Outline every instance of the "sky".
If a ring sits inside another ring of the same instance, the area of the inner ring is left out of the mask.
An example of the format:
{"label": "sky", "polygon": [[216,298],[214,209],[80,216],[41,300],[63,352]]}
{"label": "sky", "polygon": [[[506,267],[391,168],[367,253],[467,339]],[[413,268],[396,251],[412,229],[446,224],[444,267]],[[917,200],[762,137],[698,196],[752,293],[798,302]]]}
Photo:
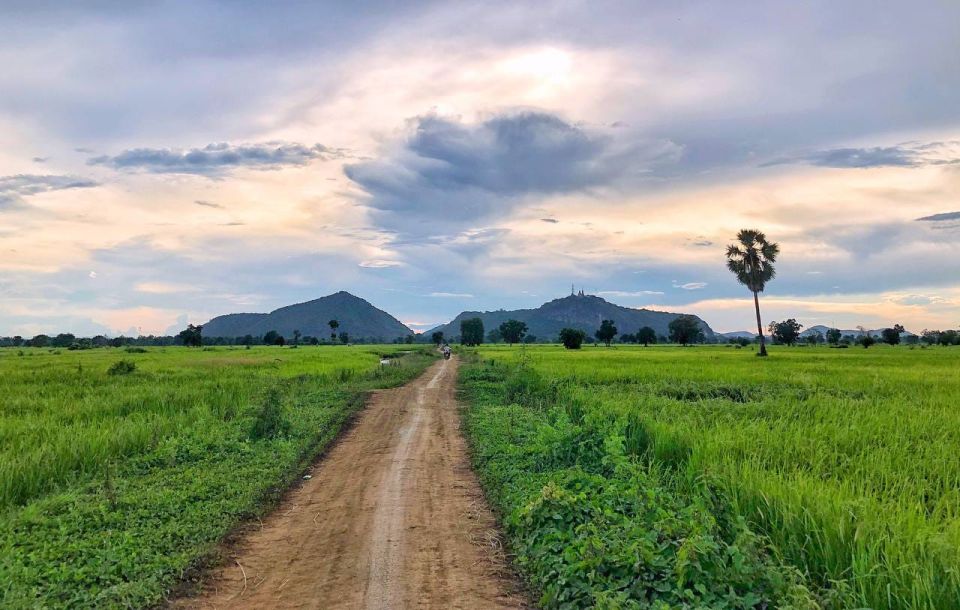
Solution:
{"label": "sky", "polygon": [[742,227],[762,230],[782,247],[776,275],[761,297],[764,322],[793,317],[806,326],[957,328],[960,316],[960,2],[946,1],[564,2],[57,2],[6,0],[0,8],[0,320],[0,334],[159,334],[230,312],[261,312],[347,289],[421,331],[465,311],[532,307],[580,288],[621,305],[698,314],[719,332],[755,327],[751,295],[725,268],[724,250]]}

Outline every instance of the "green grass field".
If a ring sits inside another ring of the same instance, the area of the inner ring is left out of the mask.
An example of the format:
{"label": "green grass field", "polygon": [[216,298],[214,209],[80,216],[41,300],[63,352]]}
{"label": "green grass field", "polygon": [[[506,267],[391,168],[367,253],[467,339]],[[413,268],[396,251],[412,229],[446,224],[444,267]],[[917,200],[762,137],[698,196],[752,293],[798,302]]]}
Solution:
{"label": "green grass field", "polygon": [[[659,607],[753,607],[764,600],[778,607],[960,608],[960,384],[960,350],[874,347],[870,349],[773,348],[770,359],[756,359],[752,351],[721,347],[588,347],[576,352],[554,347],[492,347],[476,349],[473,365],[464,368],[462,383],[472,405],[466,416],[479,473],[492,499],[504,514],[519,562],[549,607]],[[637,548],[637,538],[656,531],[650,547]],[[666,508],[669,514],[650,514],[650,503]]]}
{"label": "green grass field", "polygon": [[[263,511],[337,433],[343,423],[361,405],[364,391],[403,383],[422,371],[432,358],[420,352],[398,358],[395,365],[380,367],[381,354],[399,355],[405,346],[303,347],[295,348],[148,348],[143,352],[109,348],[84,351],[33,349],[0,349],[0,554],[0,607],[138,607],[156,604],[185,572],[207,558],[219,540],[236,524]],[[133,372],[108,372],[121,359],[135,364]]]}

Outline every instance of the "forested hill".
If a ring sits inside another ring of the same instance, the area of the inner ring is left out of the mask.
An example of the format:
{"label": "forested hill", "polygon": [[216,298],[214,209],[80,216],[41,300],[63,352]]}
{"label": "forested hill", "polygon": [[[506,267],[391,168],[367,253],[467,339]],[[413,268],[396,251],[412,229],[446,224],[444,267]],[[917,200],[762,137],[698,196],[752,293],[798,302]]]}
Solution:
{"label": "forested hill", "polygon": [[243,313],[229,314],[216,317],[203,326],[203,335],[207,337],[241,337],[248,334],[256,337],[261,336],[272,330],[288,338],[292,337],[296,329],[304,336],[329,337],[331,330],[328,323],[332,318],[339,322],[338,332],[346,332],[352,340],[370,342],[391,342],[400,337],[412,334],[410,329],[391,315],[375,307],[367,301],[344,291],[310,301],[280,308],[269,313]]}
{"label": "forested hill", "polygon": [[[508,311],[503,310],[483,312],[469,311],[461,313],[453,321],[425,332],[426,337],[435,331],[441,331],[450,339],[459,337],[461,320],[478,317],[482,320],[487,331],[497,327],[506,320],[513,319],[525,322],[528,327],[528,334],[536,336],[540,340],[556,341],[561,329],[567,327],[582,329],[591,337],[604,319],[613,320],[619,334],[637,332],[642,326],[650,326],[659,335],[668,336],[668,324],[681,314],[643,309],[632,309],[611,303],[600,297],[589,295],[571,295],[548,302],[537,308]],[[708,341],[714,337],[714,332],[703,319],[697,318]]]}

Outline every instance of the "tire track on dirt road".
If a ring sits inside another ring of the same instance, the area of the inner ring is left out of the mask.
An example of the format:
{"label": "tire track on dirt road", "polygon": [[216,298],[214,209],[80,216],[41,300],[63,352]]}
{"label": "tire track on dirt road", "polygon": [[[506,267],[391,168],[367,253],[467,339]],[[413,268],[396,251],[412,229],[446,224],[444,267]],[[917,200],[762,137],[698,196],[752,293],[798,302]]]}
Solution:
{"label": "tire track on dirt road", "polygon": [[413,608],[474,609],[529,607],[519,585],[507,566],[498,542],[496,522],[485,501],[469,462],[455,397],[457,362],[455,358],[432,365],[421,377],[402,387],[375,392],[353,428],[312,468],[312,478],[290,493],[275,512],[234,547],[230,562],[214,571],[198,596],[172,601],[173,608],[343,608],[373,610]]}

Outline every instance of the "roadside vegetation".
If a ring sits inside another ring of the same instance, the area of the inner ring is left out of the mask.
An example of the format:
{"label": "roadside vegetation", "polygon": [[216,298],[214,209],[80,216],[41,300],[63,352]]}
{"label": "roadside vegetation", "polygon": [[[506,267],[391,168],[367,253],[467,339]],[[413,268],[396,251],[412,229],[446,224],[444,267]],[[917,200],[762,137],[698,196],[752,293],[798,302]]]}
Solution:
{"label": "roadside vegetation", "polygon": [[[362,405],[365,391],[404,383],[420,373],[433,357],[419,350],[401,357],[403,346],[320,347],[306,351],[273,347],[102,349],[67,351],[30,348],[0,350],[0,530],[0,608],[69,607],[139,607],[157,604],[186,571],[211,558],[217,544],[235,525],[266,510],[339,431],[344,422]],[[388,365],[380,365],[383,356],[393,357]]]}
{"label": "roadside vegetation", "polygon": [[467,353],[461,381],[469,405],[464,417],[480,479],[503,519],[517,562],[546,607],[655,608],[950,608],[960,599],[960,468],[955,449],[960,444],[959,379],[960,351],[947,347],[919,348],[879,346],[869,350],[782,349],[761,362],[732,347],[621,347],[570,351],[559,346],[506,347],[485,346]]}

